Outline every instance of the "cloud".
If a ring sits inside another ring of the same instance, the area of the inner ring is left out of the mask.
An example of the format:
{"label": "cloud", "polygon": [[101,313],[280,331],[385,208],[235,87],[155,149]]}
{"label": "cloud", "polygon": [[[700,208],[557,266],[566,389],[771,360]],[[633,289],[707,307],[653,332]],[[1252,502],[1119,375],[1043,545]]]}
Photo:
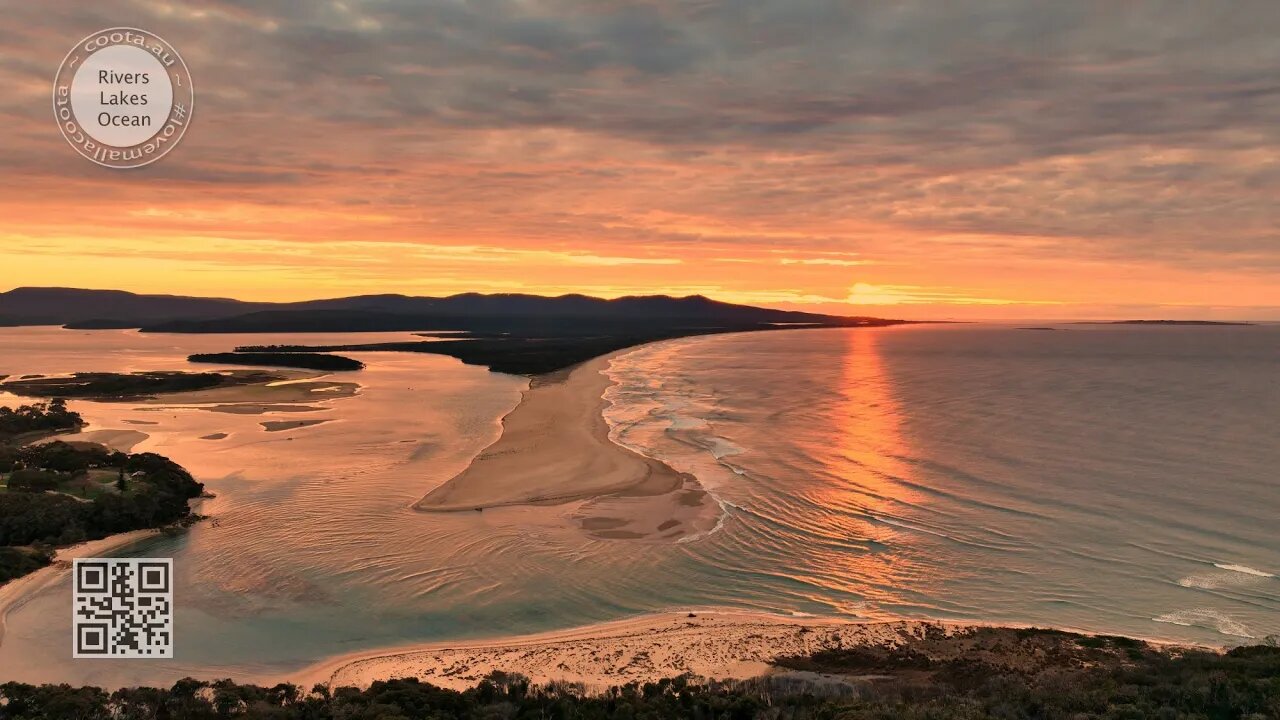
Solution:
{"label": "cloud", "polygon": [[[1255,285],[1280,274],[1280,44],[1280,3],[1094,3],[1011,1],[840,3],[824,0],[616,0],[594,3],[560,0],[347,0],[341,3],[115,0],[61,7],[0,0],[6,28],[0,66],[1,161],[6,169],[0,208],[25,236],[64,234],[75,208],[122,232],[218,235],[299,244],[359,241],[494,248],[496,253],[551,252],[566,266],[701,266],[727,292],[839,297],[848,267],[938,267],[969,273],[962,282],[920,274],[871,276],[871,284],[914,298],[926,287],[955,287],[955,295],[924,295],[931,303],[1007,295],[1011,269],[1051,264],[1079,269],[1119,263],[1155,275],[1226,273]],[[109,25],[145,26],[175,43],[191,68],[198,89],[195,122],[179,150],[153,167],[123,175],[88,166],[62,143],[49,116],[48,83],[64,51],[80,36]],[[772,265],[776,287],[762,289],[763,275],[734,275],[736,265]],[[138,215],[139,209],[195,206],[168,219]]]}
{"label": "cloud", "polygon": [[842,267],[851,267],[870,264],[870,261],[828,257],[802,258],[788,258],[782,258],[779,262],[783,265],[822,265]]}
{"label": "cloud", "polygon": [[1063,304],[1055,301],[1036,301],[1024,299],[1018,300],[967,296],[950,288],[934,288],[906,285],[877,285],[859,282],[851,286],[846,302],[852,305],[917,305],[921,304],[966,305],[1056,305]]}

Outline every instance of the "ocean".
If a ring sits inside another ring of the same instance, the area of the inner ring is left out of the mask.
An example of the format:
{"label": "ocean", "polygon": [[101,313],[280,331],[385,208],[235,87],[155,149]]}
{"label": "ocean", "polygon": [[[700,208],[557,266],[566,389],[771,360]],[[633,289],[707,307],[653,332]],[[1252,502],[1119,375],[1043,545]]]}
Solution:
{"label": "ocean", "polygon": [[727,509],[720,531],[688,548],[690,562],[717,592],[706,600],[817,614],[939,618],[1058,627],[1217,644],[1257,640],[1280,631],[1280,441],[1280,327],[1154,327],[1059,325],[1053,330],[957,325],[753,334],[676,341],[639,349],[614,363],[611,418],[619,441],[697,476]]}
{"label": "ocean", "polygon": [[[115,684],[286,672],[338,653],[432,640],[477,638],[569,627],[662,609],[721,607],[873,619],[905,617],[1038,625],[1216,645],[1256,642],[1280,630],[1280,476],[1280,382],[1280,326],[1222,327],[1054,326],[1057,330],[1028,330],[1009,325],[920,325],[877,329],[795,330],[688,338],[644,346],[614,359],[607,415],[617,441],[696,476],[723,509],[720,522],[706,534],[675,544],[591,539],[574,527],[571,506],[499,509],[447,515],[414,512],[410,504],[457,472],[500,432],[500,418],[517,403],[528,382],[428,354],[356,353],[369,367],[349,377],[363,386],[354,398],[327,401],[305,415],[333,421],[289,432],[265,432],[260,422],[293,417],[233,414],[189,407],[73,402],[95,429],[135,429],[149,435],[133,449],[164,453],[187,467],[217,495],[200,509],[214,517],[180,537],[151,540],[128,553],[175,558],[177,627],[173,661],[70,660],[68,588],[54,585],[10,613],[0,653],[0,678]],[[261,337],[149,335],[134,332],[0,328],[4,374],[184,368],[188,353],[221,350]],[[290,342],[341,342],[343,335],[309,335]],[[404,334],[377,334],[361,341],[404,339]],[[22,401],[0,393],[0,405]]]}

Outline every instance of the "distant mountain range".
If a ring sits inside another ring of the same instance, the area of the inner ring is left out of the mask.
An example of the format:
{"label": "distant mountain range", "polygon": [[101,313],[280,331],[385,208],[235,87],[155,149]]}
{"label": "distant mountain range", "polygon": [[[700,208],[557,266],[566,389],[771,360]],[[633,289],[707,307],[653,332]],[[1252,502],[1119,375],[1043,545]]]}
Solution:
{"label": "distant mountain range", "polygon": [[0,294],[0,324],[11,326],[20,325],[57,325],[95,320],[123,322],[135,327],[143,323],[181,317],[198,318],[221,317],[264,309],[269,304],[249,303],[223,298],[201,298],[163,295],[140,295],[123,291],[62,288],[22,287]]}
{"label": "distant mountain range", "polygon": [[552,297],[521,294],[462,294],[444,297],[418,297],[392,294],[359,296],[287,303],[246,302],[232,299],[140,294],[110,290],[22,287],[0,294],[0,325],[64,325],[76,329],[137,328],[151,332],[205,333],[234,332],[457,330],[475,333],[572,335],[624,328],[748,328],[781,324],[850,326],[885,323],[875,318],[858,318],[779,310],[726,303],[704,297],[634,296],[608,300],[575,294]]}

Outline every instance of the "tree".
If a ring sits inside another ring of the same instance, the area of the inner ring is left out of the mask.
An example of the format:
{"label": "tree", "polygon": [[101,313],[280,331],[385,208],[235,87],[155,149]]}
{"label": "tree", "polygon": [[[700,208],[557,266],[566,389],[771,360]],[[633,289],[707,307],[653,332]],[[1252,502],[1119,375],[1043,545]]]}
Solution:
{"label": "tree", "polygon": [[7,485],[11,491],[33,492],[40,493],[56,489],[59,484],[61,477],[56,473],[38,469],[20,469],[12,472]]}

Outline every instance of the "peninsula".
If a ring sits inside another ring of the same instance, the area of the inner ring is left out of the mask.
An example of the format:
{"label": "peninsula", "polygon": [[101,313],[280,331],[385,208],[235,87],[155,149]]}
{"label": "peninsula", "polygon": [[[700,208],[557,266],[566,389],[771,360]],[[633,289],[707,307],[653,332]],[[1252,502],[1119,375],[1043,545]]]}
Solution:
{"label": "peninsula", "polygon": [[126,532],[164,526],[191,518],[188,501],[203,493],[203,485],[176,463],[155,453],[124,453],[90,442],[71,443],[56,441],[30,444],[31,433],[64,431],[84,425],[78,413],[68,410],[61,399],[50,403],[0,409],[0,583],[31,573],[53,561],[55,548]]}

